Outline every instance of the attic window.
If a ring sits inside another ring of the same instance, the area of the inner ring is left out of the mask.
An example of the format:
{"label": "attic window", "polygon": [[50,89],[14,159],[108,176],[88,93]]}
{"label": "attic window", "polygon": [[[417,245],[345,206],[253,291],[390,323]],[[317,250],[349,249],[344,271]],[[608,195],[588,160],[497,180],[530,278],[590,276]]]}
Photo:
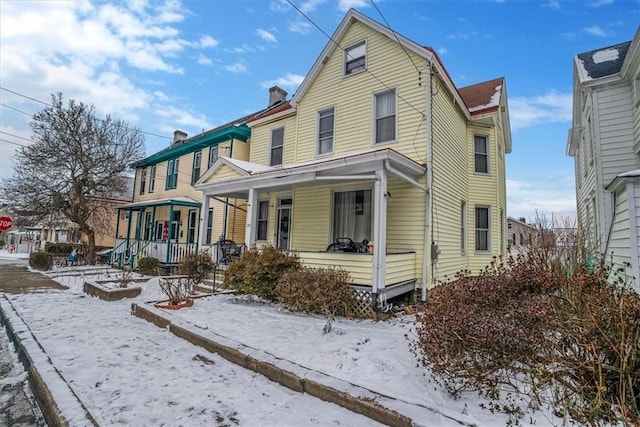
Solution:
{"label": "attic window", "polygon": [[357,73],[366,69],[366,45],[364,41],[346,49],[345,50],[345,75],[349,75]]}

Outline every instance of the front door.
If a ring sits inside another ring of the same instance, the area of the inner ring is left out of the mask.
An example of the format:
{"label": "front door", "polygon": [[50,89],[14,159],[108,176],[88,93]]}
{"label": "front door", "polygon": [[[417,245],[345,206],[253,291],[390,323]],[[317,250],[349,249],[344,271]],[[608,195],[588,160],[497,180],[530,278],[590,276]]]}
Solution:
{"label": "front door", "polygon": [[282,199],[278,199],[277,218],[277,234],[276,238],[277,242],[277,248],[283,250],[290,250],[290,245],[289,240],[291,224],[291,214],[292,198],[284,198]]}

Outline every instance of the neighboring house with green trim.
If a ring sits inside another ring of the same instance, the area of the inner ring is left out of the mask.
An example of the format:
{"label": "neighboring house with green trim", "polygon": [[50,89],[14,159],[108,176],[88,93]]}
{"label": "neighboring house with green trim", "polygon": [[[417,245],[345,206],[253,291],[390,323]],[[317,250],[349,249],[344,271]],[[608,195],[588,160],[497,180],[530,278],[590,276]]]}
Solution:
{"label": "neighboring house with green trim", "polygon": [[348,12],[291,100],[247,120],[252,131],[249,161],[220,157],[194,186],[204,194],[203,205],[224,197],[248,201],[244,242],[249,246],[271,245],[298,253],[305,265],[316,267],[340,266],[350,273],[353,287],[371,294],[373,303],[420,290],[424,299],[427,288],[453,277],[461,268],[477,272],[498,256],[506,254],[506,204],[505,155],[512,150],[505,80],[501,78],[458,89],[434,51],[405,38],[353,9]]}
{"label": "neighboring house with green trim", "polygon": [[[251,130],[246,124],[247,116],[187,139],[187,134],[181,131],[175,131],[171,146],[130,165],[135,171],[134,193],[132,202],[118,207],[119,213],[118,218],[127,218],[128,222],[118,222],[114,254],[119,262],[134,265],[139,256],[149,256],[157,258],[165,265],[175,265],[187,254],[196,252],[203,246],[209,246],[221,238],[243,241],[246,215],[246,200],[229,197],[217,198],[202,209],[202,193],[196,190],[193,185],[217,159],[222,157],[237,160],[248,160]],[[284,100],[287,94],[282,89],[275,87],[270,90],[270,105],[275,105]]]}

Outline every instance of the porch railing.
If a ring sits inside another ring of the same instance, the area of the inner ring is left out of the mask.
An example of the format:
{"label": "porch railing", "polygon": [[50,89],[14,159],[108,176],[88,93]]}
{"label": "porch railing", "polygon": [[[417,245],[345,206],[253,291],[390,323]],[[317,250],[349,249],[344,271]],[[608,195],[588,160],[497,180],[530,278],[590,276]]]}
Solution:
{"label": "porch railing", "polygon": [[140,256],[157,258],[162,264],[176,264],[180,262],[185,255],[197,253],[197,243],[181,243],[158,241],[129,239],[128,244],[126,239],[117,239],[116,244],[112,253],[112,261],[122,260],[123,264],[133,264]]}

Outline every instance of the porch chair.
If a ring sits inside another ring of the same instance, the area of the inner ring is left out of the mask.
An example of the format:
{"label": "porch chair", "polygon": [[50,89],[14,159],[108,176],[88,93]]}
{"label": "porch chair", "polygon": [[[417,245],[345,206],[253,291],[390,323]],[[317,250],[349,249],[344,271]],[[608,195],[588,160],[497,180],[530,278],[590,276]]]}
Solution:
{"label": "porch chair", "polygon": [[235,241],[226,239],[222,239],[218,241],[218,245],[221,251],[220,264],[229,264],[235,260],[239,258],[242,252],[242,245],[238,245]]}

